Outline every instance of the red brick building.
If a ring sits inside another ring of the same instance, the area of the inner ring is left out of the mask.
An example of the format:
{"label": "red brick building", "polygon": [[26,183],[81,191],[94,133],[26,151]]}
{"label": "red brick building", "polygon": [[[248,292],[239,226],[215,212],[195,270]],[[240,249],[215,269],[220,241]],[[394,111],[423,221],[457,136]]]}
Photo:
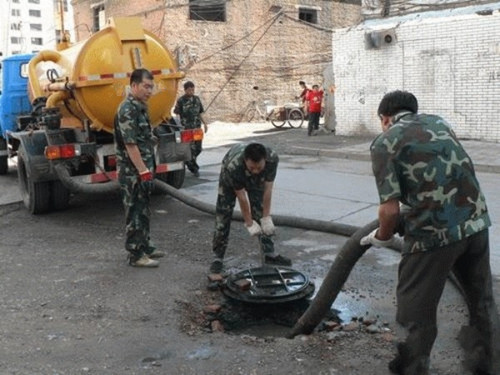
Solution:
{"label": "red brick building", "polygon": [[204,0],[106,0],[73,0],[77,40],[81,40],[103,27],[107,18],[117,16],[138,16],[142,18],[144,27],[160,37],[178,60],[179,67],[186,72],[186,78],[195,82],[197,92],[208,109],[206,115],[209,121],[237,121],[244,120],[243,114],[252,100],[270,99],[279,104],[292,101],[300,91],[298,80],[305,80],[309,85],[322,83],[324,70],[332,62],[332,33],[335,28],[347,27],[356,24],[361,20],[360,10],[361,0]]}

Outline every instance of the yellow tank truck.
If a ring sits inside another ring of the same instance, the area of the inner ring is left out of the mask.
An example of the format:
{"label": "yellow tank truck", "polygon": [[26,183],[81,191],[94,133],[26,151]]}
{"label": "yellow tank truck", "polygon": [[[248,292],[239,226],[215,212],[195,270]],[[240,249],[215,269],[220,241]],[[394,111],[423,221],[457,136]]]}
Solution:
{"label": "yellow tank truck", "polygon": [[68,207],[70,193],[100,193],[118,189],[116,178],[116,161],[113,136],[113,121],[118,107],[127,93],[131,71],[137,68],[146,68],[153,73],[155,86],[154,92],[148,103],[151,121],[158,141],[156,148],[157,168],[155,176],[177,188],[182,186],[185,173],[184,161],[190,159],[190,142],[202,139],[203,135],[201,129],[185,130],[171,122],[171,109],[174,104],[179,80],[185,75],[178,70],[172,55],[156,36],[143,29],[140,18],[115,18],[108,21],[107,27],[96,33],[86,40],[59,50],[44,50],[32,57],[27,67],[27,83],[31,112],[18,117],[17,128],[7,132],[10,154],[16,154],[18,159],[19,186],[26,207],[31,213],[36,214]]}

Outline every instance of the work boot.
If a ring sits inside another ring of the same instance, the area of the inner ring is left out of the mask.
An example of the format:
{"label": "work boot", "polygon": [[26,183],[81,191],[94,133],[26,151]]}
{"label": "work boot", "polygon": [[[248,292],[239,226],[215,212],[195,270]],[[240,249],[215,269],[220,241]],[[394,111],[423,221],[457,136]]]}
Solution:
{"label": "work boot", "polygon": [[129,265],[135,267],[141,267],[148,268],[157,267],[159,266],[159,262],[155,260],[151,259],[146,255],[144,255],[138,259],[134,260],[131,256],[129,259]]}
{"label": "work boot", "polygon": [[281,255],[275,255],[265,254],[264,257],[264,263],[267,265],[273,265],[290,266],[292,265],[292,261],[288,258]]}
{"label": "work boot", "polygon": [[220,274],[222,271],[223,267],[223,263],[222,259],[218,259],[213,260],[212,264],[211,262],[210,271],[211,273]]}
{"label": "work boot", "polygon": [[165,252],[157,250],[155,250],[151,253],[146,255],[151,259],[155,259],[160,258],[165,256]]}

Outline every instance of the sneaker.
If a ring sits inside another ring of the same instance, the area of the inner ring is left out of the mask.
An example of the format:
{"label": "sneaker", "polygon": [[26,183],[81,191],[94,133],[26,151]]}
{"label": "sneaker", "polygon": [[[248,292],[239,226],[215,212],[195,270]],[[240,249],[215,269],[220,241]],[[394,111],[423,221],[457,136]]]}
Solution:
{"label": "sneaker", "polygon": [[151,259],[155,259],[160,258],[165,256],[165,252],[157,250],[155,250],[151,253],[146,255]]}
{"label": "sneaker", "polygon": [[274,256],[265,254],[264,259],[264,263],[268,265],[273,265],[290,266],[292,265],[292,261],[288,258],[281,255],[274,255]]}
{"label": "sneaker", "polygon": [[148,256],[144,255],[142,257],[134,261],[131,257],[129,260],[129,265],[133,266],[134,267],[143,267],[148,268],[157,267],[159,266],[159,262],[155,260],[151,259]]}
{"label": "sneaker", "polygon": [[223,267],[223,263],[221,259],[215,259],[211,264],[210,268],[210,272],[218,274],[222,272]]}

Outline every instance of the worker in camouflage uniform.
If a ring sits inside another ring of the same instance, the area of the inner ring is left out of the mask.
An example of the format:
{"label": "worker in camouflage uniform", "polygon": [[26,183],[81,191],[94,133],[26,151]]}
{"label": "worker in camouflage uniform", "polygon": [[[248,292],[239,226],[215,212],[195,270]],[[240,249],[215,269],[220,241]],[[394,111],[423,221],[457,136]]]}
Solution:
{"label": "worker in camouflage uniform", "polygon": [[492,290],[492,279],[489,260],[489,247],[488,228],[491,224],[484,197],[476,178],[472,161],[459,142],[451,128],[442,118],[434,115],[417,114],[418,102],[414,95],[408,92],[394,91],[385,95],[380,103],[378,110],[383,132],[374,141],[371,146],[372,165],[380,199],[379,214],[379,228],[361,240],[361,244],[382,247],[393,247],[397,245],[397,237],[394,233],[400,219],[404,226],[404,240],[402,244],[402,258],[399,265],[397,292],[397,321],[406,327],[408,334],[405,341],[398,344],[398,356],[388,364],[392,373],[408,375],[428,375],[430,353],[437,334],[436,312],[449,272],[453,271],[464,292],[469,310],[469,325],[462,327],[459,339],[466,352],[465,366],[475,375],[500,374],[499,359],[499,319]]}
{"label": "worker in camouflage uniform", "polygon": [[273,183],[276,175],[279,159],[277,154],[269,148],[259,143],[251,143],[249,144],[238,144],[232,147],[223,158],[219,181],[218,193],[216,207],[215,230],[213,240],[214,259],[210,268],[211,273],[220,273],[223,268],[223,260],[227,247],[232,215],[237,198],[245,225],[250,235],[258,237],[265,264],[290,266],[292,262],[288,258],[275,254],[273,241],[271,237],[276,231],[270,214]]}
{"label": "worker in camouflage uniform", "polygon": [[147,105],[147,101],[151,97],[154,87],[153,76],[148,70],[142,69],[133,70],[130,79],[130,92],[126,98],[120,105],[114,121],[114,132],[119,184],[121,188],[122,198],[126,216],[126,238],[125,247],[129,254],[129,264],[138,267],[157,267],[159,263],[153,259],[163,256],[162,252],[156,250],[150,240],[150,211],[149,202],[155,168],[154,147]]}
{"label": "worker in camouflage uniform", "polygon": [[[202,103],[199,97],[195,95],[195,86],[193,82],[188,81],[184,83],[184,88],[185,94],[178,99],[174,111],[175,114],[179,115],[181,124],[183,126],[187,129],[191,129],[200,128],[203,122],[205,132],[207,132],[208,128],[202,114],[204,110]],[[197,177],[199,177],[199,166],[197,163],[197,157],[202,153],[202,140],[198,141],[191,142],[191,160],[186,162],[186,165],[191,172]]]}

